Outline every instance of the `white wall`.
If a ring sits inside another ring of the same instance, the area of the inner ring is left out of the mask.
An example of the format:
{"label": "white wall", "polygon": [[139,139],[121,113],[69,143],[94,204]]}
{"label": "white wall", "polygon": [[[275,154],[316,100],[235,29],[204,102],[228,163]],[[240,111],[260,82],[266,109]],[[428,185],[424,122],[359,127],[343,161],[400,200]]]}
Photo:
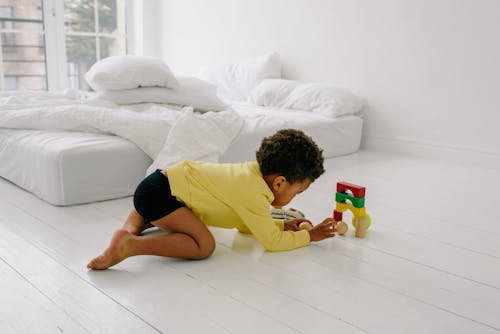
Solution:
{"label": "white wall", "polygon": [[366,99],[370,106],[366,117],[364,146],[413,151],[432,148],[461,154],[473,152],[500,159],[500,1],[496,0],[213,0],[167,0],[161,2],[160,43],[158,52],[177,73],[196,74],[200,65],[231,62],[260,55],[270,51],[276,51],[281,54],[284,65],[284,77],[308,81],[327,81],[350,89]]}
{"label": "white wall", "polygon": [[161,26],[162,18],[162,0],[127,0],[127,13],[128,17],[127,36],[127,54],[142,55],[161,56],[162,35],[159,31],[158,27]]}

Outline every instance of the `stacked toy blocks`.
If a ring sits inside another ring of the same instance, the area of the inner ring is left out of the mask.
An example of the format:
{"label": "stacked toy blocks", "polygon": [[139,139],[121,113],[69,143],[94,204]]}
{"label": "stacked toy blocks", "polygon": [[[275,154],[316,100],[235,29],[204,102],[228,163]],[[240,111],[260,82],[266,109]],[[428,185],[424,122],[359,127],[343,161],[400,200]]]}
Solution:
{"label": "stacked toy blocks", "polygon": [[366,189],[364,187],[346,182],[338,182],[335,197],[336,207],[333,213],[333,217],[336,222],[338,222],[336,227],[338,234],[342,235],[345,234],[348,228],[346,223],[342,221],[344,211],[349,210],[353,213],[352,223],[355,228],[355,236],[359,238],[364,238],[366,234],[366,230],[369,228],[371,221],[370,216],[366,213],[365,202],[365,197]]}

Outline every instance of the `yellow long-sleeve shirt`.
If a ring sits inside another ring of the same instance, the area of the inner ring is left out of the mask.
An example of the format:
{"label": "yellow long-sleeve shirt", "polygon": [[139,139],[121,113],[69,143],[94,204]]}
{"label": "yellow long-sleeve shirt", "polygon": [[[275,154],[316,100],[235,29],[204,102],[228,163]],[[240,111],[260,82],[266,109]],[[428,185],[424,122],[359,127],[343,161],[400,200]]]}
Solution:
{"label": "yellow long-sleeve shirt", "polygon": [[291,231],[283,231],[283,223],[276,225],[269,213],[269,207],[274,199],[274,195],[264,180],[258,164],[253,162],[230,164],[218,164],[186,160],[165,169],[171,188],[172,194],[194,212],[206,225],[225,228],[235,228],[244,233],[252,233],[261,244],[269,251],[283,251],[305,246],[310,243],[309,233],[305,230],[295,232]]}

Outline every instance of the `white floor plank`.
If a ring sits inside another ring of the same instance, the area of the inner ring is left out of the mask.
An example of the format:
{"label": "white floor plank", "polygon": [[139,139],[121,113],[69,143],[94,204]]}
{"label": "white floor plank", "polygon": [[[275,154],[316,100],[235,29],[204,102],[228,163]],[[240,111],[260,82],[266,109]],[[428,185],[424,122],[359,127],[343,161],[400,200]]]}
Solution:
{"label": "white floor plank", "polygon": [[[355,313],[344,312],[353,303],[363,299],[363,304],[356,307],[359,311],[364,309],[363,314],[370,315],[374,319],[388,317],[394,312],[401,312],[398,307],[393,308],[387,303],[407,300],[412,301],[413,309],[406,307],[407,315],[421,314],[429,319],[438,316],[439,325],[419,318],[406,329],[412,318],[397,323],[381,323],[375,332],[393,332],[408,331],[412,333],[433,332],[433,328],[443,332],[458,332],[457,324],[474,332],[483,329],[486,333],[489,327],[499,326],[499,299],[488,297],[479,299],[452,291],[443,290],[442,286],[422,281],[421,276],[439,277],[443,273],[430,271],[426,266],[410,265],[414,272],[427,271],[422,275],[406,275],[394,264],[390,265],[391,270],[352,258],[365,254],[352,247],[348,250],[339,243],[337,245],[322,243],[323,244],[295,251],[295,255],[262,253],[259,260],[275,270],[279,268],[285,271],[283,281],[274,283],[274,288],[284,293],[290,294],[307,304],[313,305],[349,323],[354,323],[364,328],[373,329],[373,324],[361,324],[369,319],[366,315],[361,319],[355,319]],[[270,281],[271,273],[267,272],[262,274],[252,266],[249,270],[247,262],[247,274],[260,281],[267,285],[273,285]],[[233,237],[223,230],[216,234],[219,240]],[[463,319],[480,319],[479,323],[468,328],[468,321]],[[444,320],[443,312],[448,313],[448,322]],[[368,293],[376,294],[376,298],[370,299]],[[477,293],[484,287],[480,286],[475,289]],[[382,300],[384,307],[376,307]],[[367,293],[366,299],[359,290]],[[248,250],[243,248],[237,255]],[[394,326],[402,326],[397,331]],[[491,293],[490,289],[484,294]],[[235,241],[230,242],[233,246]],[[427,327],[431,324],[432,328]]]}
{"label": "white floor plank", "polygon": [[[70,269],[83,280],[89,282],[108,297],[139,316],[157,329],[167,332],[186,333],[212,329],[216,334],[226,327],[229,331],[235,325],[237,332],[253,333],[270,329],[278,333],[297,332],[284,322],[250,307],[231,297],[220,293],[213,289],[201,288],[199,283],[183,273],[179,273],[169,267],[168,262],[163,261],[153,270],[143,267],[135,273],[131,274],[131,270],[134,260],[130,261],[124,266],[116,266],[125,270],[116,275],[115,269],[104,272],[87,272],[85,265],[88,259],[99,251],[108,240],[104,238],[98,248],[91,244],[85,245],[82,241],[101,231],[103,227],[98,227],[94,233],[82,230],[70,240],[55,228],[45,229],[32,217],[14,207],[0,203],[1,212],[17,217],[18,223],[14,229],[66,268]],[[225,310],[239,310],[230,318],[233,324],[227,323],[227,314],[220,312],[214,314],[212,305],[205,305],[208,302],[214,302]],[[85,219],[86,215],[78,210],[78,217],[74,222],[65,214],[64,224],[78,223],[78,219]],[[141,277],[145,271],[149,272],[151,280]],[[87,225],[87,229],[96,228],[95,225]],[[78,247],[74,248],[75,238],[79,243]],[[168,285],[164,284],[164,277],[168,278]],[[123,292],[133,291],[132,295]],[[241,329],[242,323],[248,323]],[[96,216],[93,211],[90,216]],[[58,225],[53,222],[51,226]]]}
{"label": "white floor plank", "polygon": [[[61,309],[24,277],[6,263],[3,257],[0,260],[0,294],[1,298],[0,307],[0,332],[3,333],[65,333],[87,333],[86,329],[82,327],[69,316],[64,309]],[[2,251],[7,245],[0,241]]]}
{"label": "white floor plank", "polygon": [[[28,316],[36,320],[52,312],[54,316],[41,325],[49,333],[58,326],[66,332],[130,332],[193,333],[249,333],[262,332],[287,333],[500,333],[500,215],[496,210],[500,202],[495,196],[500,184],[500,170],[373,152],[360,152],[353,155],[327,160],[327,173],[292,203],[316,222],[333,213],[336,181],[344,180],[367,186],[367,209],[374,222],[365,239],[354,239],[352,227],[346,236],[323,241],[295,251],[269,254],[251,237],[227,230],[212,229],[218,245],[213,257],[203,261],[184,261],[151,257],[134,257],[105,272],[87,272],[85,263],[106,245],[113,231],[121,225],[131,207],[131,198],[63,208],[49,205],[4,180],[0,180],[0,252],[2,281],[22,292],[18,297],[3,285],[1,292],[17,309],[26,308]],[[31,332],[33,323],[16,321],[14,310],[1,307],[0,332]],[[32,296],[36,307],[29,306],[27,296]]]}
{"label": "white floor plank", "polygon": [[[17,223],[0,217],[0,233],[2,237],[1,258],[5,262],[41,293],[79,325],[81,332],[96,333],[100,332],[147,333],[159,333],[156,329],[139,318],[92,286],[83,281],[80,277],[63,265],[55,261],[42,251],[28,242],[21,236],[13,232],[9,226]],[[37,322],[25,324],[24,332],[38,332]],[[39,317],[37,310],[32,310],[33,316]],[[23,316],[24,312],[20,312],[17,316]],[[11,299],[14,295],[8,294]]]}

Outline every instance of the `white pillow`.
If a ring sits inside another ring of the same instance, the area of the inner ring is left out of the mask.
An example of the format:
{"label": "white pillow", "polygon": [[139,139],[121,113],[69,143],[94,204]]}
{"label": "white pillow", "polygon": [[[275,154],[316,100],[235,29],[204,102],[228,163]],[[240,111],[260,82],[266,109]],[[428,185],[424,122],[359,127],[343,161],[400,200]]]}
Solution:
{"label": "white pillow", "polygon": [[327,83],[302,83],[297,81],[285,80],[264,80],[253,89],[249,97],[248,101],[256,105],[314,112],[328,117],[333,118],[345,115],[352,115],[359,114],[363,107],[363,100],[347,90]]}
{"label": "white pillow", "polygon": [[202,67],[200,70],[200,77],[205,80],[212,83],[217,86],[219,96],[224,99],[240,101],[246,101],[250,92],[254,86],[264,79],[269,78],[281,78],[281,62],[278,53],[270,53],[255,59],[243,61],[229,65],[222,65],[210,67]]}
{"label": "white pillow", "polygon": [[290,94],[295,88],[301,84],[300,82],[296,81],[281,79],[265,79],[260,82],[250,93],[248,98],[248,102],[255,105],[264,106],[275,106],[277,107],[283,104],[283,102]]}
{"label": "white pillow", "polygon": [[95,63],[85,75],[87,82],[92,89],[96,91],[105,90],[116,90],[131,89],[141,87],[160,87],[177,88],[179,85],[174,75],[164,61],[158,58],[143,56],[126,55],[124,56],[114,56],[103,59]]}
{"label": "white pillow", "polygon": [[110,101],[119,104],[155,103],[170,104],[182,106],[193,106],[194,110],[207,111],[218,111],[227,109],[227,105],[222,102],[217,96],[215,86],[209,83],[193,77],[178,77],[179,88],[174,89],[159,87],[144,87],[133,89],[117,91],[100,91],[96,93],[96,98]]}

